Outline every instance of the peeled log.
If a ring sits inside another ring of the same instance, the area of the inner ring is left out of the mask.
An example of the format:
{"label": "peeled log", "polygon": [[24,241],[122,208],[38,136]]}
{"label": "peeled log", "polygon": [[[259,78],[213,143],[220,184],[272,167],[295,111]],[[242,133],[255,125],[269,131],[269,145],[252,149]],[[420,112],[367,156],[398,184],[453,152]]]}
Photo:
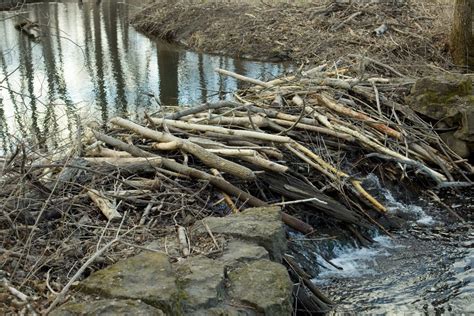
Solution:
{"label": "peeled log", "polygon": [[111,123],[130,130],[146,138],[161,142],[175,142],[185,151],[197,157],[205,164],[210,167],[215,168],[223,172],[226,172],[242,179],[250,180],[255,178],[253,171],[236,163],[222,158],[187,140],[182,139],[169,134],[167,134],[144,127],[125,119],[116,117],[110,120]]}

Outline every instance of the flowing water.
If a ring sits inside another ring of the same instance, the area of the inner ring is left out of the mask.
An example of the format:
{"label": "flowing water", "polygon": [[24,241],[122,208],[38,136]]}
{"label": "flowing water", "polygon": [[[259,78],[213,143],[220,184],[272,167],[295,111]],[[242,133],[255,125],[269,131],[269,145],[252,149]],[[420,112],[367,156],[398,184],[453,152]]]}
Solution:
{"label": "flowing water", "polygon": [[[268,79],[279,75],[290,68],[280,64],[253,62],[186,51],[147,37],[137,32],[127,23],[135,5],[142,1],[104,1],[83,2],[45,2],[29,5],[20,12],[0,12],[0,141],[3,151],[8,150],[8,140],[14,137],[29,137],[32,141],[53,146],[65,138],[74,137],[74,130],[80,120],[91,119],[103,124],[114,115],[136,116],[145,111],[157,111],[161,105],[197,104],[206,101],[232,97],[228,92],[240,88],[240,83],[231,78],[216,75],[213,68],[220,67],[255,78]],[[434,207],[425,201],[402,203],[402,199],[380,185],[377,178],[371,176],[365,181],[392,212],[403,216],[413,224],[390,238],[373,233],[375,242],[371,247],[359,248],[348,242],[319,243],[314,249],[304,249],[312,264],[318,265],[319,274],[313,281],[338,304],[333,313],[419,313],[442,312],[465,313],[474,312],[473,299],[473,232],[468,224],[447,225],[431,211]],[[38,22],[38,39],[34,40],[16,30],[15,24],[26,20]],[[473,208],[472,195],[460,204]]]}
{"label": "flowing water", "polygon": [[[474,232],[470,223],[451,222],[447,224],[445,211],[437,208],[432,204],[420,198],[409,202],[402,202],[402,198],[381,185],[376,176],[368,175],[365,185],[386,205],[389,212],[407,218],[408,226],[396,232],[392,238],[375,231],[371,234],[374,241],[373,246],[360,248],[351,244],[342,242],[322,243],[315,251],[318,264],[320,268],[318,276],[313,280],[320,288],[338,303],[332,314],[337,315],[346,313],[393,314],[421,315],[426,314],[474,314]],[[474,209],[474,197],[471,190],[452,207],[461,206],[471,213]]]}
{"label": "flowing water", "polygon": [[[23,10],[10,12],[0,12],[0,140],[4,148],[10,135],[33,137],[40,143],[71,135],[80,118],[92,118],[102,124],[115,115],[134,116],[146,111],[153,112],[161,105],[170,105],[198,104],[205,101],[214,101],[232,96],[230,92],[240,87],[241,83],[232,78],[219,76],[213,70],[218,67],[233,71],[255,78],[270,79],[283,73],[288,67],[282,64],[255,62],[185,51],[163,42],[151,39],[136,31],[129,23],[129,17],[140,1],[93,0],[82,3],[78,1],[42,2],[25,6]],[[39,23],[34,31],[38,38],[33,39],[15,29],[15,24],[28,21]]]}

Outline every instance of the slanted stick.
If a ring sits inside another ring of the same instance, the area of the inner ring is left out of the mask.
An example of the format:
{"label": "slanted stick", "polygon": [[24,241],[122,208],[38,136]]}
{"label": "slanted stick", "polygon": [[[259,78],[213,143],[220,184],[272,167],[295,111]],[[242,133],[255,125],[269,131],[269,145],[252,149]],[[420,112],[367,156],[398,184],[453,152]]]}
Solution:
{"label": "slanted stick", "polygon": [[175,120],[185,116],[194,114],[202,112],[208,110],[213,109],[217,109],[225,107],[232,107],[230,108],[241,106],[242,104],[236,102],[230,101],[218,101],[220,102],[212,103],[206,103],[200,106],[193,107],[171,114],[165,116],[165,118],[169,119],[173,119]]}
{"label": "slanted stick", "polygon": [[[291,137],[275,135],[260,132],[243,130],[231,129],[221,127],[217,126],[211,126],[207,125],[190,123],[181,121],[163,119],[161,118],[151,118],[155,124],[164,124],[182,129],[197,131],[208,132],[221,133],[219,134],[238,136],[245,138],[251,138],[266,141],[284,143],[288,143],[292,141]],[[116,121],[111,121],[115,124]]]}
{"label": "slanted stick", "polygon": [[[233,185],[224,179],[207,173],[191,167],[183,165],[171,159],[164,158],[159,156],[153,156],[152,158],[157,158],[161,160],[162,166],[176,172],[195,178],[208,181],[213,185],[230,195],[234,196],[241,201],[251,206],[267,206],[267,203]],[[96,132],[95,134],[98,140],[100,140],[118,149],[130,152],[132,154],[137,154],[145,152],[133,145],[127,144],[110,136]],[[289,226],[305,234],[313,232],[312,226],[291,215],[282,212],[282,221]],[[120,158],[124,160],[128,158]]]}
{"label": "slanted stick", "polygon": [[[234,214],[239,212],[237,208],[231,198],[227,193],[223,192],[222,192],[224,199],[225,202]],[[218,177],[222,178],[222,176],[218,170],[214,168],[212,168],[211,171],[213,175]]]}
{"label": "slanted stick", "polygon": [[[128,129],[144,137],[160,142],[177,142],[181,149],[197,157],[206,165],[231,174],[240,178],[248,180],[256,178],[253,171],[236,163],[222,158],[214,154],[209,152],[200,146],[184,139],[179,138],[170,134],[167,134],[146,128],[123,118],[116,117],[109,121],[113,124]],[[171,121],[175,123],[179,121]]]}
{"label": "slanted stick", "polygon": [[265,88],[269,88],[273,86],[272,84],[256,79],[251,78],[226,70],[218,68],[216,68],[215,71],[220,74],[232,77],[239,80],[257,85]]}
{"label": "slanted stick", "polygon": [[328,96],[323,95],[325,94],[321,94],[316,96],[317,104],[323,105],[328,108],[336,112],[359,120],[364,121],[369,125],[381,132],[390,136],[397,139],[402,139],[402,134],[399,132],[389,127],[384,124],[376,122],[374,119],[365,114],[351,109],[337,102]]}
{"label": "slanted stick", "polygon": [[[315,161],[325,170],[329,171],[338,177],[345,178],[352,178],[348,174],[334,167],[330,164],[325,161],[320,157],[307,148],[300,144],[295,141],[292,145],[307,156]],[[360,194],[362,196],[368,200],[376,209],[382,213],[386,213],[387,209],[363,188],[360,181],[353,179],[349,180],[353,186]]]}
{"label": "slanted stick", "polygon": [[87,189],[87,193],[89,197],[109,221],[119,219],[123,216],[117,211],[116,206],[98,191],[93,189]]}

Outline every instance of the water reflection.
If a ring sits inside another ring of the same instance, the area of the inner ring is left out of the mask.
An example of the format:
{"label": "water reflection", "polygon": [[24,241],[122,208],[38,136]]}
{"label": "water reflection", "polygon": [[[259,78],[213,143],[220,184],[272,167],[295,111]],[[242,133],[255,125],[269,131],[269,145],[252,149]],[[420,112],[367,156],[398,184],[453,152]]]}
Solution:
{"label": "water reflection", "polygon": [[[79,116],[89,116],[103,124],[113,115],[136,115],[145,110],[155,110],[158,105],[195,104],[210,100],[231,97],[224,92],[239,88],[239,83],[231,78],[224,78],[215,74],[214,67],[225,68],[251,77],[268,79],[281,74],[286,68],[282,65],[243,61],[185,51],[161,42],[153,41],[134,30],[128,23],[128,17],[134,4],[132,0],[122,2],[110,1],[68,2],[64,3],[44,2],[27,6],[27,10],[20,13],[3,12],[0,16],[0,133],[1,150],[7,150],[10,137],[28,137],[43,148],[55,146],[64,139],[71,139]],[[15,24],[26,19],[38,22],[40,38],[35,41],[14,29]]]}

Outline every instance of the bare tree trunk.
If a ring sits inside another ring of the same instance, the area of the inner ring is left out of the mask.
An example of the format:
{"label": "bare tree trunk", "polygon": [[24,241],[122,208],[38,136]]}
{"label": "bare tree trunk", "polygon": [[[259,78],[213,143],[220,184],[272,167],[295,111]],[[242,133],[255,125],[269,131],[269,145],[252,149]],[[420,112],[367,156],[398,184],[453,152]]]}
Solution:
{"label": "bare tree trunk", "polygon": [[466,66],[474,70],[474,36],[473,38],[474,30],[474,0],[456,0],[455,4],[453,24],[451,34],[451,52],[454,62],[459,65]]}

